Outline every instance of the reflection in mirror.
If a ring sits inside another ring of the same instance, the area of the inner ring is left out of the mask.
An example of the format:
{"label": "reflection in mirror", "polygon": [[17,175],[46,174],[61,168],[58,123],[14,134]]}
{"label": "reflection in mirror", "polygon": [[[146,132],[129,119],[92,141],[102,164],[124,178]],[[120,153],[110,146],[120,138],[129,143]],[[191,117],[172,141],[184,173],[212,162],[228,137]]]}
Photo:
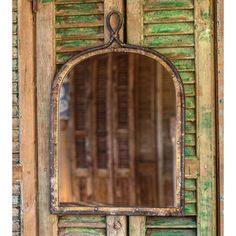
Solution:
{"label": "reflection in mirror", "polygon": [[115,53],[108,53],[91,57],[74,66],[67,76],[63,81],[60,91],[59,111],[59,204],[72,203],[82,206],[113,206],[158,207],[176,207],[176,166],[175,162],[176,118],[176,94],[174,84],[170,74],[159,62],[144,55],[120,52]]}

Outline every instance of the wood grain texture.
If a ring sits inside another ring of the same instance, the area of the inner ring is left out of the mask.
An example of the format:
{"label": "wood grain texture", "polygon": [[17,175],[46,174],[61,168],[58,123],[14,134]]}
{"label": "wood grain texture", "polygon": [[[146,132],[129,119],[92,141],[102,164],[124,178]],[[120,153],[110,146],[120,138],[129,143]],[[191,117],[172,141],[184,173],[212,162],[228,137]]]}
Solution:
{"label": "wood grain texture", "polygon": [[22,192],[24,213],[23,218],[23,227],[24,235],[37,235],[37,175],[36,142],[36,101],[36,87],[34,73],[35,64],[34,63],[34,27],[32,11],[30,2],[19,0],[19,35],[20,39],[19,44],[19,53],[20,57],[19,66],[19,75],[20,79],[19,90],[20,95],[19,99],[21,112],[20,121],[20,147],[23,170],[22,174],[23,188]]}
{"label": "wood grain texture", "polygon": [[215,52],[217,64],[216,67],[216,72],[217,78],[216,87],[217,101],[216,99],[217,104],[216,109],[217,114],[216,115],[217,119],[216,123],[217,135],[217,208],[218,206],[217,213],[217,221],[218,231],[217,233],[221,236],[223,236],[224,232],[224,218],[223,214],[224,206],[224,49],[223,51],[224,43],[224,0],[218,0],[214,2],[216,6],[215,7]]}
{"label": "wood grain texture", "polygon": [[215,167],[216,163],[215,159],[216,155],[215,144],[215,89],[214,66],[213,22],[213,1],[209,0],[205,1],[196,0],[195,3],[195,23],[196,31],[195,29],[196,55],[196,89],[197,99],[196,103],[197,111],[196,113],[197,117],[197,153],[199,158],[200,172],[198,180],[198,213],[199,235],[216,235],[216,198]]}
{"label": "wood grain texture", "polygon": [[55,1],[55,28],[56,62],[58,64],[62,64],[76,53],[90,47],[103,44],[104,40],[104,5],[103,0],[99,1]]}
{"label": "wood grain texture", "polygon": [[36,72],[37,76],[37,121],[38,143],[38,203],[39,225],[39,235],[48,235],[53,236],[57,235],[57,216],[50,215],[49,210],[49,114],[50,96],[51,84],[55,71],[54,36],[54,7],[52,3],[44,4],[39,3],[36,18],[36,36],[37,40],[36,44],[37,62],[36,66],[37,70]]}
{"label": "wood grain texture", "polygon": [[132,236],[145,236],[145,225],[146,217],[142,216],[130,216],[129,219],[129,235]]}
{"label": "wood grain texture", "polygon": [[107,230],[106,235],[109,236],[127,236],[127,217],[125,216],[108,216],[106,217],[107,221]]}

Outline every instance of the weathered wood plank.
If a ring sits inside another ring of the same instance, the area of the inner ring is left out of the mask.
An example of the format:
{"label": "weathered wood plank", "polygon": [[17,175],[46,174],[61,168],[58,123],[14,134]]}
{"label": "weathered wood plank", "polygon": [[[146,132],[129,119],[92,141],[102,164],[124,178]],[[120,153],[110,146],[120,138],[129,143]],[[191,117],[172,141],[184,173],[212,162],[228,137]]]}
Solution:
{"label": "weathered wood plank", "polygon": [[129,219],[129,236],[145,236],[145,225],[146,217],[140,216],[130,216]]}
{"label": "weathered wood plank", "polygon": [[216,165],[215,158],[216,153],[215,146],[215,89],[214,66],[213,34],[214,30],[213,23],[214,16],[213,15],[213,1],[209,0],[202,1],[200,0],[195,0],[195,22],[196,28],[195,32],[196,52],[196,87],[197,127],[197,151],[200,163],[200,174],[198,180],[198,184],[199,188],[198,193],[198,222],[200,235],[216,235],[216,202],[215,163]]}
{"label": "weathered wood plank", "polygon": [[38,235],[48,235],[53,236],[57,235],[57,216],[53,215],[50,215],[49,208],[49,147],[48,143],[49,137],[49,114],[50,96],[51,82],[54,76],[55,71],[54,36],[54,4],[52,3],[43,4],[38,2],[38,6],[36,18],[36,36],[37,40],[36,44],[37,58],[36,72],[37,84],[37,112],[38,152],[38,214],[39,218],[38,223]]}
{"label": "weathered wood plank", "polygon": [[191,191],[189,190],[193,191],[196,190],[197,186],[197,184],[196,179],[185,179],[185,190],[187,191]]}
{"label": "weathered wood plank", "polygon": [[185,149],[184,153],[186,154],[184,155],[189,157],[190,156],[196,156],[196,147],[186,146]]}
{"label": "weathered wood plank", "polygon": [[186,97],[185,100],[185,107],[188,108],[195,108],[195,102],[196,104],[195,97],[193,96],[189,97]]}
{"label": "weathered wood plank", "polygon": [[196,191],[185,191],[185,202],[188,203],[196,203],[197,202]]}
{"label": "weathered wood plank", "polygon": [[194,122],[185,122],[185,133],[196,133],[196,123]]}
{"label": "weathered wood plank", "polygon": [[196,144],[196,138],[195,134],[186,134],[185,137],[185,145],[188,146],[186,145],[191,146],[197,145]]}
{"label": "weathered wood plank", "polygon": [[56,21],[55,23],[56,27],[63,28],[72,27],[79,26],[77,27],[90,26],[102,26],[103,24],[103,19],[104,21],[103,15],[76,15],[74,16],[56,16]]}
{"label": "weathered wood plank", "polygon": [[193,8],[193,0],[177,0],[179,1],[171,0],[145,0],[145,10],[156,8],[168,8],[172,9],[179,8]]}
{"label": "weathered wood plank", "polygon": [[217,216],[217,221],[218,235],[223,236],[224,234],[224,0],[218,0],[216,4],[216,8],[215,21],[218,24],[215,24],[216,28],[216,38],[215,40],[216,44],[215,51],[217,67],[216,69],[217,73],[216,87],[217,93],[217,105],[216,109],[217,115],[217,205],[218,209]]}
{"label": "weathered wood plank", "polygon": [[170,35],[168,36],[160,36],[156,37],[152,36],[144,37],[144,46],[153,47],[190,47],[194,46],[194,39],[193,35]]}
{"label": "weathered wood plank", "polygon": [[127,42],[131,44],[142,45],[143,43],[143,8],[142,4],[143,4],[142,0],[137,0],[135,1],[131,0],[127,0]]}
{"label": "weathered wood plank", "polygon": [[58,41],[56,44],[56,51],[65,52],[72,51],[77,51],[81,50],[81,48],[83,49],[99,45],[101,45],[103,41],[103,39],[98,40],[100,39],[95,40],[91,39],[93,40],[74,40],[62,41]]}
{"label": "weathered wood plank", "polygon": [[126,236],[127,234],[127,217],[125,216],[107,216],[107,228],[106,235],[109,236]]}
{"label": "weathered wood plank", "polygon": [[170,59],[193,59],[195,55],[194,54],[194,48],[192,47],[184,47],[180,48],[152,48],[160,53],[164,55]]}
{"label": "weathered wood plank", "polygon": [[195,109],[185,109],[185,115],[186,121],[195,121],[196,114]]}
{"label": "weathered wood plank", "polygon": [[192,178],[197,178],[199,174],[199,160],[195,157],[192,158],[194,159],[187,159],[186,157],[185,162],[185,177]]}
{"label": "weathered wood plank", "polygon": [[62,39],[72,37],[78,37],[76,38],[83,37],[95,37],[96,39],[96,35],[100,35],[101,33],[103,36],[103,27],[90,27],[92,28],[86,27],[82,27],[84,28],[60,28],[56,29],[56,39]]}
{"label": "weathered wood plank", "polygon": [[154,23],[145,25],[144,30],[144,35],[146,36],[150,36],[159,35],[157,36],[164,35],[169,35],[182,34],[180,35],[189,34],[193,34],[194,30],[193,25],[193,23],[160,23],[152,24]]}
{"label": "weathered wood plank", "polygon": [[187,215],[197,215],[197,209],[196,205],[197,207],[196,203],[185,203],[184,210],[184,214]]}
{"label": "weathered wood plank", "polygon": [[59,234],[57,235],[62,236],[85,236],[89,235],[94,236],[92,235],[97,236],[104,236],[106,235],[105,230],[106,229],[99,229],[83,228],[63,228],[59,230]]}
{"label": "weathered wood plank", "polygon": [[66,4],[59,4],[55,6],[55,14],[58,15],[88,15],[103,14],[104,10],[104,4],[102,3],[90,3],[86,4],[82,3],[83,4],[77,3],[68,3]]}
{"label": "weathered wood plank", "polygon": [[147,234],[145,235],[150,236],[195,236],[197,235],[197,231],[194,229],[154,229],[156,230],[152,229],[148,229],[150,230],[147,230]]}
{"label": "weathered wood plank", "polygon": [[178,71],[194,71],[195,69],[195,61],[193,60],[172,60],[173,65],[174,64]]}
{"label": "weathered wood plank", "polygon": [[173,10],[169,11],[154,11],[144,12],[144,23],[153,23],[172,22],[190,22],[194,20],[194,14],[193,10]]}
{"label": "weathered wood plank", "polygon": [[81,223],[99,223],[104,225],[105,228],[106,219],[105,216],[99,216],[93,215],[89,216],[73,215],[66,216],[68,215],[64,216],[61,216],[59,220],[59,225],[65,223],[76,223],[74,222]]}
{"label": "weathered wood plank", "polygon": [[196,218],[194,217],[147,217],[146,226],[148,228],[195,228],[197,227]]}

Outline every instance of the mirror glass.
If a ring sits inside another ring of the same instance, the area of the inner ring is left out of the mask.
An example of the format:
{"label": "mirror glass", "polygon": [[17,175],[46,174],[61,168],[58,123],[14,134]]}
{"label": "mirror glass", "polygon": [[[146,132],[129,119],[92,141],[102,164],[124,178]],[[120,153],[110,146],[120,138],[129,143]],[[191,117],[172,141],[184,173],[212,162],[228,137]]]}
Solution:
{"label": "mirror glass", "polygon": [[176,157],[175,153],[176,129],[176,94],[173,80],[170,74],[159,62],[146,56],[132,53],[118,52],[112,52],[91,57],[74,66],[64,79],[60,89],[59,111],[59,204],[75,204],[81,206],[167,207],[176,207]]}

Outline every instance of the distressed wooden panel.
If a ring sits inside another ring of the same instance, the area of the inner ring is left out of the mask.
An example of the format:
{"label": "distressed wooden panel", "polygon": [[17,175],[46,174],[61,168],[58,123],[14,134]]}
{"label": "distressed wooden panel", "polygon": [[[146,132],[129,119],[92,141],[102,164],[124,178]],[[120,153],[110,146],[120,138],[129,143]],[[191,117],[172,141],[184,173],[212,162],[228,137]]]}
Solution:
{"label": "distressed wooden panel", "polygon": [[[190,97],[186,97],[185,100],[185,107],[188,108],[195,108],[196,103],[195,98],[194,96]],[[185,92],[186,94],[186,89]]]}
{"label": "distressed wooden panel", "polygon": [[127,230],[127,217],[125,216],[107,216],[107,228],[106,235],[109,236],[126,236],[128,235]]}
{"label": "distressed wooden panel", "polygon": [[105,230],[105,229],[86,228],[61,228],[59,231],[58,235],[61,236],[78,236],[82,235],[86,236],[89,235],[93,236],[91,235],[98,236],[104,236],[106,235]]}
{"label": "distressed wooden panel", "polygon": [[58,225],[59,228],[86,228],[84,227],[91,228],[106,228],[106,218],[103,216],[97,216],[93,215],[89,216],[73,215],[69,216],[64,216],[60,217]]}
{"label": "distressed wooden panel", "polygon": [[197,191],[185,191],[185,202],[188,203],[195,203],[197,201],[196,192]]}
{"label": "distressed wooden panel", "polygon": [[151,23],[153,24],[148,24],[144,29],[144,34],[145,36],[154,35],[175,35],[180,34],[178,35],[187,34],[193,34],[193,23],[158,23],[155,24]]}
{"label": "distressed wooden panel", "polygon": [[190,47],[194,46],[194,39],[193,35],[166,35],[162,36],[145,36],[144,39],[144,46],[153,47],[159,47],[157,48],[163,47],[161,48],[170,47]]}
{"label": "distressed wooden panel", "polygon": [[146,222],[146,227],[149,228],[196,228],[197,226],[196,218],[194,217],[147,217]]}
{"label": "distressed wooden panel", "polygon": [[197,213],[197,206],[196,208],[197,204],[195,203],[185,203],[184,211],[185,215],[196,215]]}
{"label": "distressed wooden panel", "polygon": [[190,122],[185,122],[185,133],[195,133],[196,131],[196,126],[195,122],[194,122],[188,121]]}
{"label": "distressed wooden panel", "polygon": [[172,9],[179,8],[187,8],[192,9],[193,7],[193,0],[177,0],[179,1],[171,0],[146,0],[145,3],[145,10],[154,9],[159,9],[168,8]]}
{"label": "distressed wooden panel", "polygon": [[195,229],[148,229],[146,235],[149,236],[196,236],[197,234],[197,230]]}
{"label": "distressed wooden panel", "polygon": [[189,190],[193,191],[196,190],[197,186],[197,184],[196,179],[185,179],[185,190],[187,191],[191,191]]}
{"label": "distressed wooden panel", "polygon": [[185,156],[196,156],[196,147],[185,146]]}
{"label": "distressed wooden panel", "polygon": [[[184,47],[178,48],[178,47],[176,48],[162,48],[156,49],[160,53],[164,55],[170,59],[193,59],[194,57],[194,47]],[[186,81],[182,78],[184,82]],[[155,50],[155,48],[153,49]],[[183,71],[182,73],[184,73]]]}
{"label": "distressed wooden panel", "polygon": [[144,12],[144,23],[150,23],[175,22],[191,22],[195,19],[194,18],[193,10],[172,10],[171,13],[171,15],[169,11],[161,10],[163,11],[148,11]]}
{"label": "distressed wooden panel", "polygon": [[103,1],[94,1],[89,0],[85,1],[55,1],[55,19],[56,61],[57,64],[62,64],[70,58],[77,52],[84,50],[88,48],[103,44],[104,42],[104,5]]}

